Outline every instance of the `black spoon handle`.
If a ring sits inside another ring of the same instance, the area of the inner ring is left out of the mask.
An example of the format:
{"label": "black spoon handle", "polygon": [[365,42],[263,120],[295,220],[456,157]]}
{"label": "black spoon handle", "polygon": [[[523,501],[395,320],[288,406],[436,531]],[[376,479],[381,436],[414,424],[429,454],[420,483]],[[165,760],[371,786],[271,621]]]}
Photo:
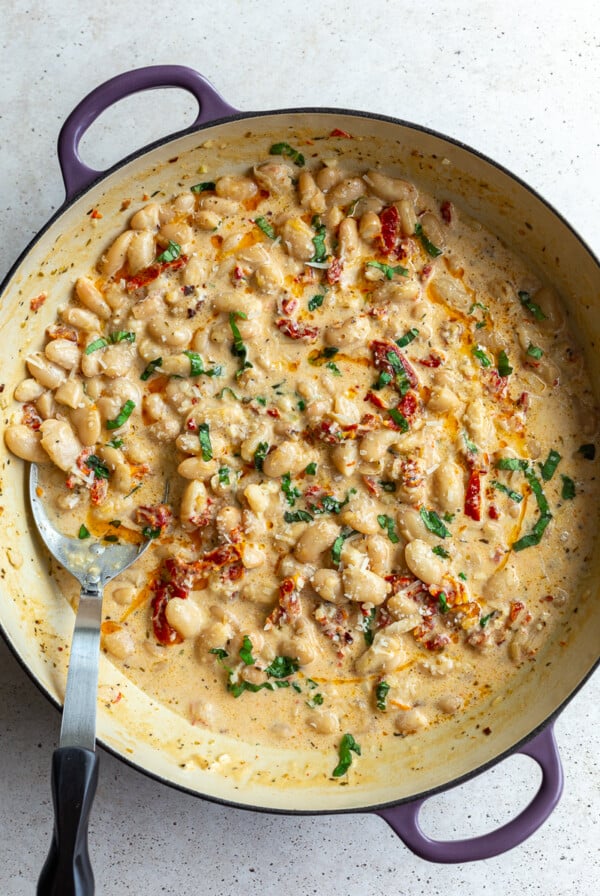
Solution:
{"label": "black spoon handle", "polygon": [[62,747],[54,751],[52,762],[52,791],[55,820],[53,836],[49,853],[38,881],[37,896],[94,896],[94,880],[87,843],[89,817],[98,782],[98,757],[95,752],[77,747]]}

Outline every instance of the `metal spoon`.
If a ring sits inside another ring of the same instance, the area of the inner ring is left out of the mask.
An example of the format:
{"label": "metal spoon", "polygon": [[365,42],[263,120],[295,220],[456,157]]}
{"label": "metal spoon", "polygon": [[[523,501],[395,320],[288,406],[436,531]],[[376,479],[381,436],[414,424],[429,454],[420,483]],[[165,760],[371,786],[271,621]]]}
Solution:
{"label": "metal spoon", "polygon": [[96,708],[103,590],[106,584],[130,566],[148,548],[149,541],[136,545],[108,543],[92,539],[82,540],[63,535],[52,525],[38,491],[38,473],[36,465],[31,464],[29,480],[29,494],[32,513],[42,540],[54,558],[79,581],[81,588],[72,640],[59,744],[53,755],[52,766],[52,789],[55,819],[52,843],[38,882],[37,896],[94,896],[94,879],[88,852],[87,840],[89,816],[98,781],[98,758],[95,752]]}

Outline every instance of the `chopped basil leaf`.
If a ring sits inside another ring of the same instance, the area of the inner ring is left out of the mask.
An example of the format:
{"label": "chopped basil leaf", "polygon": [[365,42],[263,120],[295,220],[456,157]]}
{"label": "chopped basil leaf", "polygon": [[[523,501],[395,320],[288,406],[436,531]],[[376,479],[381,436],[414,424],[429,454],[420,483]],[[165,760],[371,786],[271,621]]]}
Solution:
{"label": "chopped basil leaf", "polygon": [[544,320],[546,317],[539,305],[532,301],[530,294],[525,291],[519,291],[518,296],[521,303],[537,320]]}
{"label": "chopped basil leaf", "polygon": [[442,614],[446,614],[449,610],[446,593],[442,591],[438,596],[439,609]]}
{"label": "chopped basil leaf", "polygon": [[468,313],[471,316],[476,308],[482,310],[486,314],[489,309],[484,305],[480,302],[476,301],[470,307]]}
{"label": "chopped basil leaf", "polygon": [[308,310],[312,312],[321,307],[325,298],[325,294],[316,294],[309,300],[308,305]]}
{"label": "chopped basil leaf", "polygon": [[477,358],[480,362],[482,367],[487,368],[491,367],[491,361],[487,356],[482,348],[478,346],[473,346],[471,351],[472,351],[473,356]]}
{"label": "chopped basil leaf", "polygon": [[173,240],[169,240],[167,248],[156,258],[156,263],[169,263],[178,259],[181,253],[181,246]]}
{"label": "chopped basil leaf", "polygon": [[276,235],[274,228],[264,216],[260,216],[254,219],[254,223],[271,239],[275,239]]}
{"label": "chopped basil leaf", "polygon": [[478,453],[478,447],[470,439],[466,431],[463,431],[462,436],[463,434],[463,439],[468,452],[473,453]]}
{"label": "chopped basil leaf", "polygon": [[481,617],[479,620],[479,624],[481,628],[485,628],[485,627],[491,619],[496,613],[496,611],[491,611],[490,613],[486,615]]}
{"label": "chopped basil leaf", "polygon": [[107,340],[101,337],[91,342],[85,349],[83,354],[88,355],[107,346],[109,344]]}
{"label": "chopped basil leaf", "polygon": [[581,445],[578,449],[578,451],[586,460],[594,460],[596,452],[595,445],[590,443]]}
{"label": "chopped basil leaf", "polygon": [[377,381],[373,384],[373,388],[378,391],[382,389],[392,381],[393,377],[388,371],[382,370],[379,374]]}
{"label": "chopped basil leaf", "polygon": [[415,226],[415,234],[420,240],[425,250],[430,257],[437,257],[442,254],[442,250],[434,245],[425,234],[421,224],[417,223]]}
{"label": "chopped basil leaf", "polygon": [[270,148],[269,153],[272,155],[281,155],[289,158],[300,167],[303,167],[305,163],[305,159],[303,155],[285,142],[273,144]]}
{"label": "chopped basil leaf", "polygon": [[307,701],[305,701],[307,706],[311,708],[322,705],[324,701],[323,695],[321,693],[317,693]]}
{"label": "chopped basil leaf", "polygon": [[215,182],[201,182],[192,186],[191,186],[190,190],[195,193],[200,193],[208,191],[213,191],[217,188]]}
{"label": "chopped basil leaf", "polygon": [[538,507],[542,515],[550,515],[548,502],[545,496],[540,482],[532,469],[528,469],[524,471],[524,475],[528,482],[535,496]]}
{"label": "chopped basil leaf", "polygon": [[222,648],[211,648],[208,652],[215,655],[221,660],[228,657],[227,651]]}
{"label": "chopped basil leaf", "polygon": [[265,670],[268,676],[279,679],[286,678],[294,673],[298,670],[300,664],[297,660],[288,656],[276,656],[270,664]]}
{"label": "chopped basil leaf", "polygon": [[265,459],[269,450],[269,444],[266,442],[260,442],[254,454],[254,465],[257,470],[262,471],[264,462]]}
{"label": "chopped basil leaf", "polygon": [[78,538],[82,540],[90,537],[90,533],[86,526],[82,524],[79,529],[78,534]]}
{"label": "chopped basil leaf", "polygon": [[256,661],[252,654],[253,646],[250,638],[246,635],[245,635],[242,642],[242,645],[239,650],[239,655],[245,665],[254,665]]}
{"label": "chopped basil leaf", "polygon": [[407,432],[409,429],[409,424],[407,420],[404,415],[400,412],[398,408],[389,408],[388,412],[393,421],[400,427],[401,432]]}
{"label": "chopped basil leaf", "polygon": [[117,519],[109,521],[109,525],[113,527],[117,528],[121,526],[121,520]]}
{"label": "chopped basil leaf", "polygon": [[552,517],[548,514],[540,517],[529,534],[524,536],[512,545],[512,549],[517,552],[540,543],[543,534]]}
{"label": "chopped basil leaf", "polygon": [[236,322],[237,319],[247,319],[246,313],[238,312],[230,312],[229,319],[230,327],[232,331],[234,341],[232,349],[232,353],[236,356],[242,359],[242,366],[236,374],[236,378],[245,370],[253,366],[247,359],[247,348],[242,338]]}
{"label": "chopped basil leaf", "polygon": [[427,529],[439,537],[442,538],[450,537],[452,535],[435,511],[428,511],[425,507],[421,507],[420,511],[420,515]]}
{"label": "chopped basil leaf", "polygon": [[539,465],[543,481],[550,481],[552,478],[561,459],[561,455],[553,449],[551,449],[545,463]]}
{"label": "chopped basil leaf", "polygon": [[526,470],[530,464],[527,460],[518,458],[501,458],[496,461],[495,466],[498,469],[513,471],[522,470]]}
{"label": "chopped basil leaf", "polygon": [[312,239],[315,251],[313,256],[310,260],[311,262],[322,263],[326,261],[327,257],[327,252],[325,243],[326,233],[327,233],[325,225],[322,225],[318,216],[314,216],[311,223],[317,234]]}
{"label": "chopped basil leaf", "polygon": [[450,554],[440,545],[437,545],[432,548],[433,553],[440,557],[445,559],[449,558]]}
{"label": "chopped basil leaf", "polygon": [[460,572],[458,575],[458,579],[459,578],[463,581],[467,581],[467,577],[465,573],[464,572]]}
{"label": "chopped basil leaf", "polygon": [[302,690],[300,685],[296,682],[292,682],[291,685],[294,690],[298,693],[302,693]]}
{"label": "chopped basil leaf", "polygon": [[118,539],[117,535],[113,534],[108,534],[103,536],[103,540],[109,542],[118,543]]}
{"label": "chopped basil leaf", "polygon": [[376,609],[374,606],[367,615],[362,618],[362,629],[365,642],[368,647],[372,645],[374,638],[373,626],[374,626],[376,618]]}
{"label": "chopped basil leaf", "polygon": [[210,429],[208,423],[201,423],[198,428],[198,432],[201,449],[201,454],[203,461],[207,462],[213,458],[212,447],[210,437]]}
{"label": "chopped basil leaf", "polygon": [[396,339],[396,344],[401,348],[405,347],[409,344],[418,336],[419,332],[417,328],[411,328],[410,330],[397,340]]}
{"label": "chopped basil leaf", "polygon": [[124,443],[123,439],[115,439],[108,440],[107,445],[108,447],[117,448],[118,448],[122,447]]}
{"label": "chopped basil leaf", "polygon": [[570,500],[576,497],[576,489],[574,481],[569,477],[565,475],[561,474],[562,482],[563,482],[562,486],[561,497],[565,500]]}
{"label": "chopped basil leaf", "polygon": [[508,357],[505,351],[501,350],[498,356],[498,366],[497,364],[498,374],[502,377],[506,377],[513,373],[513,367],[510,365]]}
{"label": "chopped basil leaf", "polygon": [[395,544],[399,542],[399,538],[395,531],[395,522],[393,518],[387,515],[383,514],[377,516],[377,520],[381,528],[386,530],[390,541]]}
{"label": "chopped basil leaf", "polygon": [[527,349],[527,355],[534,358],[536,360],[540,360],[544,353],[540,347],[536,346],[530,343]]}
{"label": "chopped basil leaf", "polygon": [[351,497],[356,493],[356,489],[352,488],[347,493],[343,502],[331,495],[325,495],[319,498],[317,504],[311,506],[311,510],[316,514],[329,513],[339,513],[343,507],[347,505]]}
{"label": "chopped basil leaf", "polygon": [[141,381],[147,381],[157,368],[162,366],[162,358],[160,357],[150,361],[140,376]]}
{"label": "chopped basil leaf", "polygon": [[303,412],[306,408],[306,403],[303,399],[299,399],[297,403],[297,407],[299,411]]}
{"label": "chopped basil leaf", "polygon": [[161,527],[154,527],[148,526],[143,528],[142,528],[141,532],[143,537],[148,540],[156,539],[160,536],[161,532]]}
{"label": "chopped basil leaf", "polygon": [[333,777],[342,777],[348,770],[352,761],[352,757],[351,752],[361,755],[361,749],[359,745],[351,734],[347,733],[343,735],[339,748],[339,762],[333,772]]}
{"label": "chopped basil leaf", "polygon": [[190,362],[190,376],[193,377],[204,375],[211,377],[216,376],[220,376],[222,373],[222,367],[218,365],[208,370],[205,369],[202,357],[198,353],[188,350],[184,350],[183,354],[187,356]]}
{"label": "chopped basil leaf", "polygon": [[410,382],[401,360],[395,352],[388,352],[386,358],[396,374],[396,383],[402,396],[406,395],[410,388]]}
{"label": "chopped basil leaf", "polygon": [[323,349],[322,353],[323,357],[328,358],[332,358],[339,353],[339,348],[334,346],[330,346]]}
{"label": "chopped basil leaf", "polygon": [[96,455],[92,454],[85,460],[85,465],[94,472],[95,477],[99,479],[109,479],[110,472],[108,466],[99,459]]}
{"label": "chopped basil leaf", "polygon": [[296,487],[291,485],[291,474],[288,472],[281,477],[281,488],[286,498],[288,504],[292,507],[295,505],[296,498],[301,497],[301,493]]}
{"label": "chopped basil leaf", "polygon": [[394,493],[396,490],[396,483],[392,481],[384,480],[379,480],[379,484],[384,491],[390,493]]}
{"label": "chopped basil leaf", "polygon": [[376,686],[375,692],[376,696],[376,702],[377,708],[381,711],[387,711],[387,697],[391,686],[385,681],[380,681]]}
{"label": "chopped basil leaf", "polygon": [[305,471],[306,475],[308,475],[312,476],[316,475],[317,470],[317,466],[316,462],[312,462],[306,466],[304,473]]}
{"label": "chopped basil leaf", "polygon": [[219,468],[218,473],[219,479],[219,483],[225,485],[230,485],[230,471],[227,466],[223,466]]}
{"label": "chopped basil leaf", "polygon": [[117,331],[110,334],[108,338],[111,344],[115,344],[124,341],[131,343],[135,342],[136,336],[135,332],[130,331]]}
{"label": "chopped basil leaf", "polygon": [[366,267],[372,267],[382,271],[388,280],[392,280],[395,274],[398,274],[402,276],[408,276],[409,272],[408,269],[400,265],[392,266],[376,261],[366,262]]}
{"label": "chopped basil leaf", "polygon": [[284,519],[286,523],[305,522],[311,522],[315,519],[311,514],[306,511],[302,510],[298,510],[296,511],[286,511],[284,514]]}
{"label": "chopped basil leaf", "polygon": [[337,366],[333,361],[330,361],[325,364],[325,367],[331,371],[335,376],[342,376],[341,372]]}
{"label": "chopped basil leaf", "polygon": [[107,420],[105,425],[108,430],[118,429],[125,424],[136,406],[132,400],[127,400],[121,410],[117,417],[112,420]]}
{"label": "chopped basil leaf", "polygon": [[331,555],[333,563],[337,566],[340,562],[341,558],[341,552],[346,539],[355,534],[355,530],[351,528],[347,528],[341,531],[343,532],[335,539],[331,549]]}
{"label": "chopped basil leaf", "polygon": [[218,393],[217,398],[223,400],[225,393],[230,393],[234,400],[240,400],[239,396],[229,387],[225,387]]}
{"label": "chopped basil leaf", "polygon": [[523,495],[521,493],[517,492],[498,481],[493,480],[491,484],[495,489],[507,495],[509,498],[517,503],[521,503],[523,499]]}

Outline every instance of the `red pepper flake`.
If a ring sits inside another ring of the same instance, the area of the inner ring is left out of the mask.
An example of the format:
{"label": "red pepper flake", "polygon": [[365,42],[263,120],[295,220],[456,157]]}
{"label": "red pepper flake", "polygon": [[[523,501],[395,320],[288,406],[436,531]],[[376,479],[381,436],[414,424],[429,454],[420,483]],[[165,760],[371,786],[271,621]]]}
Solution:
{"label": "red pepper flake", "polygon": [[449,636],[442,634],[436,634],[424,641],[424,646],[429,650],[438,652],[443,650],[450,642]]}
{"label": "red pepper flake", "polygon": [[517,618],[520,613],[525,607],[524,603],[520,601],[511,601],[510,603],[509,618],[510,622],[514,622]]}
{"label": "red pepper flake", "polygon": [[76,343],[78,342],[78,332],[75,328],[62,324],[51,324],[46,330],[47,337],[52,340],[61,338]]}
{"label": "red pepper flake", "polygon": [[99,210],[95,208],[93,209],[92,209],[90,213],[89,212],[91,218],[95,220],[101,219],[104,216],[98,211]]}
{"label": "red pepper flake", "polygon": [[279,410],[275,407],[271,407],[267,409],[266,414],[275,419],[279,419],[281,415]]}
{"label": "red pepper flake", "polygon": [[334,128],[330,133],[329,137],[339,137],[344,138],[353,139],[353,135],[343,130],[338,128]]}
{"label": "red pepper flake", "polygon": [[441,203],[440,208],[441,217],[445,223],[449,225],[452,221],[453,215],[453,204],[448,200],[446,200]]}
{"label": "red pepper flake", "polygon": [[48,296],[47,292],[43,292],[30,300],[30,307],[31,311],[36,312],[39,310],[46,300]]}
{"label": "red pepper flake", "polygon": [[547,602],[553,602],[554,600],[554,596],[549,594],[541,598],[542,601]]}
{"label": "red pepper flake", "polygon": [[419,275],[421,282],[426,281],[432,273],[433,267],[431,263],[426,263],[421,270]]}
{"label": "red pepper flake", "polygon": [[488,726],[486,726],[483,730],[483,732],[482,733],[487,736],[491,735],[492,731],[492,729]]}
{"label": "red pepper flake", "polygon": [[379,490],[376,481],[373,477],[367,475],[363,475],[362,478],[365,485],[368,491],[373,495],[379,495]]}
{"label": "red pepper flake", "polygon": [[498,509],[495,505],[491,504],[488,509],[488,514],[491,519],[498,520],[500,517],[500,513]]}
{"label": "red pepper flake", "polygon": [[472,469],[470,473],[465,496],[465,514],[475,521],[481,520],[481,487],[480,470]]}
{"label": "red pepper flake", "polygon": [[280,584],[278,604],[267,618],[264,627],[266,631],[270,630],[275,626],[280,626],[288,623],[301,615],[301,606],[299,597],[294,580],[290,577],[285,577]]}
{"label": "red pepper flake", "polygon": [[412,422],[418,410],[418,402],[416,394],[412,391],[408,391],[402,398],[398,405],[398,409],[409,422]]}
{"label": "red pepper flake", "polygon": [[316,339],[319,333],[319,328],[301,325],[294,321],[288,318],[281,318],[275,322],[278,329],[285,335],[292,339],[296,340],[303,339],[312,340]]}
{"label": "red pepper flake", "polygon": [[329,284],[333,285],[339,281],[341,277],[342,271],[342,263],[340,259],[334,257],[331,262],[329,267],[326,273],[326,278]]}
{"label": "red pepper flake", "polygon": [[136,509],[135,520],[137,524],[154,530],[158,529],[162,532],[171,523],[173,516],[171,509],[168,505],[162,503],[155,505],[141,505]]}
{"label": "red pepper flake", "polygon": [[517,406],[521,408],[525,413],[529,410],[530,400],[529,393],[525,391],[521,393],[516,402]]}
{"label": "red pepper flake", "polygon": [[91,503],[97,506],[103,503],[107,496],[108,492],[108,480],[101,478],[94,478],[94,479],[90,487],[90,497]]}
{"label": "red pepper flake", "polygon": [[381,397],[381,396],[371,390],[370,390],[365,397],[364,401],[368,401],[377,407],[381,409],[387,410],[387,406]]}
{"label": "red pepper flake", "polygon": [[288,297],[283,299],[281,303],[282,313],[287,316],[291,315],[297,307],[298,303],[297,299],[292,297]]}
{"label": "red pepper flake", "polygon": [[22,424],[34,431],[38,431],[41,427],[42,419],[33,403],[26,402],[22,408]]}

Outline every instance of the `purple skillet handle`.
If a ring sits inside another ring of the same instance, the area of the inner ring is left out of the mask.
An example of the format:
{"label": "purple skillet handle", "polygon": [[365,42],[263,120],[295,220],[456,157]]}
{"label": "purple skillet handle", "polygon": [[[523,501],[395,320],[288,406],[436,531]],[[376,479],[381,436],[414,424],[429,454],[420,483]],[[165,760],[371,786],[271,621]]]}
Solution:
{"label": "purple skillet handle", "polygon": [[97,87],[78,104],[64,123],[58,138],[58,158],[66,190],[66,201],[72,199],[74,195],[84,190],[103,173],[90,168],[82,162],[78,150],[81,139],[90,126],[102,112],[121,99],[138,92],[155,88],[178,87],[189,91],[198,101],[200,111],[192,127],[234,114],[238,111],[227,103],[204,77],[194,69],[177,65],[162,65],[142,68],[120,74]]}
{"label": "purple skillet handle", "polygon": [[494,857],[522,843],[546,821],[559,801],[563,786],[562,768],[552,726],[548,726],[542,732],[516,752],[531,756],[541,767],[543,777],[539,790],[531,802],[516,818],[494,831],[474,838],[452,841],[435,841],[424,834],[418,823],[419,813],[426,800],[420,800],[380,810],[376,813],[385,819],[399,837],[411,851],[421,858],[438,863],[461,863]]}

